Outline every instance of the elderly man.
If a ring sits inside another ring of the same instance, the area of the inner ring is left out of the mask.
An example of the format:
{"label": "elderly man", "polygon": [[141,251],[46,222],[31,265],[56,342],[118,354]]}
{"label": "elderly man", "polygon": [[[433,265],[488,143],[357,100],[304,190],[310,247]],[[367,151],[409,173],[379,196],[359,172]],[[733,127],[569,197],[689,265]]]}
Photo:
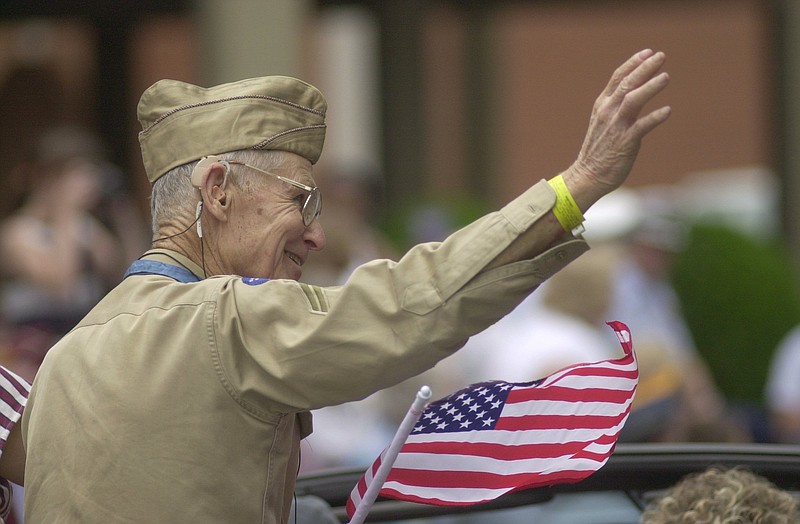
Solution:
{"label": "elderly man", "polygon": [[422,372],[460,348],[468,338],[505,315],[542,282],[588,248],[570,232],[582,221],[582,211],[626,180],[643,137],[669,117],[669,106],[642,115],[643,107],[668,84],[663,54],[645,49],[619,67],[596,102],[584,144],[575,162],[558,178],[537,183],[512,202],[437,243],[415,246],[398,262],[379,260],[360,266],[343,287],[323,288],[297,282],[308,255],[326,246],[319,220],[320,196],[311,172],[321,153],[325,130],[326,100],[313,86],[289,77],[256,78],[205,89],[175,81],[160,81],[148,89],[139,100],[140,140],[146,172],[152,184],[153,248],[133,263],[122,283],[49,352],[35,381],[22,427],[28,452],[25,507],[29,522],[284,523],[289,515],[301,441],[312,430],[309,410],[359,399]]}

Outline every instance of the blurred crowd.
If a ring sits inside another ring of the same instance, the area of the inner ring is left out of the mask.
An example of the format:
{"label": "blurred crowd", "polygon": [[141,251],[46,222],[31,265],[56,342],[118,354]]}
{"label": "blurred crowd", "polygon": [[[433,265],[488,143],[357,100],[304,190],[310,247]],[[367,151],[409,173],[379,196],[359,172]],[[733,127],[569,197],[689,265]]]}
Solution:
{"label": "blurred crowd", "polygon": [[126,180],[122,169],[108,161],[101,139],[87,129],[70,126],[59,126],[45,130],[29,154],[21,154],[10,175],[17,190],[0,225],[0,362],[30,381],[48,349],[57,339],[71,329],[109,289],[118,283],[127,267],[149,244],[148,226],[126,188]]}

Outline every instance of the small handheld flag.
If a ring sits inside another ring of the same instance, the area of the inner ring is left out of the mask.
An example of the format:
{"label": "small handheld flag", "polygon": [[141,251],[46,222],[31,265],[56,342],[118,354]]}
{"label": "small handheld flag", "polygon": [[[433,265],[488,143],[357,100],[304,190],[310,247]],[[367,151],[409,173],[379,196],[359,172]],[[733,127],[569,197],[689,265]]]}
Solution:
{"label": "small handheld flag", "polygon": [[540,380],[524,383],[494,381],[475,384],[428,405],[402,446],[385,481],[373,478],[381,463],[382,454],[354,488],[347,503],[348,515],[353,516],[358,503],[376,480],[381,482],[379,496],[434,505],[469,505],[489,501],[509,492],[526,488],[581,481],[602,467],[613,451],[619,434],[629,414],[638,381],[638,370],[628,327],[620,322],[608,322],[616,333],[625,354],[622,358],[570,366]]}

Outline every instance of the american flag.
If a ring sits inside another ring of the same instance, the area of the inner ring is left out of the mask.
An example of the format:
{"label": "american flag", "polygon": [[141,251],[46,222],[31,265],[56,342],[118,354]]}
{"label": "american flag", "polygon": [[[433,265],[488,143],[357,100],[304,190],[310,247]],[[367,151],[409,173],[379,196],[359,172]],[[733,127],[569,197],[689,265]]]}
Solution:
{"label": "american flag", "polygon": [[[0,456],[2,454],[11,430],[20,421],[30,391],[31,385],[24,379],[0,365]],[[5,479],[0,479],[0,524],[8,518],[11,511],[12,487],[9,481]]]}
{"label": "american flag", "polygon": [[[431,404],[424,410],[402,447],[379,494],[383,497],[435,505],[469,505],[489,501],[509,492],[524,488],[582,481],[603,466],[613,451],[619,434],[628,416],[638,381],[638,370],[628,327],[620,322],[608,322],[619,338],[625,355],[621,358],[567,367],[543,379],[526,383],[494,381],[475,384]],[[383,453],[355,486],[347,502],[348,513],[351,518],[380,465]]]}

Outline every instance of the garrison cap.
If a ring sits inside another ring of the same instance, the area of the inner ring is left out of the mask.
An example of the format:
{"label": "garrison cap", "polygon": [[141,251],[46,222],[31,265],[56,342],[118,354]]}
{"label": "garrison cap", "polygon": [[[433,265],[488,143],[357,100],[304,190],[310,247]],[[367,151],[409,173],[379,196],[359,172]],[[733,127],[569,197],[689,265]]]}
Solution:
{"label": "garrison cap", "polygon": [[199,159],[204,156],[244,149],[282,150],[295,153],[315,164],[321,155],[326,129],[325,120],[327,105],[325,98],[314,86],[294,78],[283,76],[269,76],[242,80],[206,88],[175,80],[160,80],[147,89],[140,98],[137,113],[142,128],[139,138],[146,173],[151,184],[170,169]]}

